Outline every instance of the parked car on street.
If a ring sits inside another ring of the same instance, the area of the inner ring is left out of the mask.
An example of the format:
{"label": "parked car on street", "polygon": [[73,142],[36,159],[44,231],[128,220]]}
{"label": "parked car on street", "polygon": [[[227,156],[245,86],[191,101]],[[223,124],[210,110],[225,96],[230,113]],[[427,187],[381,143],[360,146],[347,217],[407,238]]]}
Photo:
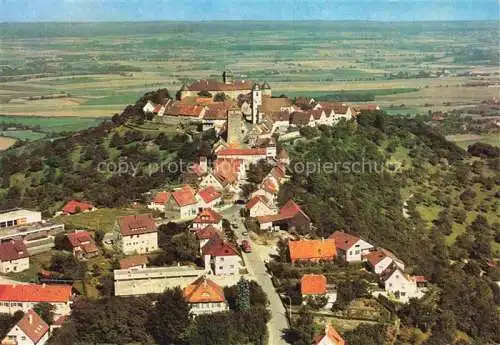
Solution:
{"label": "parked car on street", "polygon": [[251,246],[249,242],[250,241],[244,240],[241,243],[241,247],[244,252],[246,253],[250,253],[252,250]]}

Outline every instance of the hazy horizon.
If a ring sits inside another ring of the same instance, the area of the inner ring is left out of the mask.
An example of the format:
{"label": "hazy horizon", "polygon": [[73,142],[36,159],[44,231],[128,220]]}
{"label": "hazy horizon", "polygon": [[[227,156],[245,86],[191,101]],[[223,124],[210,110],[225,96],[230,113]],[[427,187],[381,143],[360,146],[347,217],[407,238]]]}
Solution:
{"label": "hazy horizon", "polygon": [[137,22],[160,21],[232,21],[236,20],[255,21],[309,21],[313,20],[330,21],[364,21],[387,22],[439,21],[484,21],[499,20],[500,2],[496,0],[359,0],[355,1],[335,0],[210,0],[191,1],[153,0],[148,1],[140,0],[1,0],[0,22],[5,23],[30,22]]}

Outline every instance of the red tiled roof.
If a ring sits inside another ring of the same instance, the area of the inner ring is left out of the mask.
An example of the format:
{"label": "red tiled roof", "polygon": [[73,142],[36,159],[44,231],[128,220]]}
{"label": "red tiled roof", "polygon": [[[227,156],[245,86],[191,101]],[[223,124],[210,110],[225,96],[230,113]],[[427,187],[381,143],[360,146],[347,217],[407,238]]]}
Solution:
{"label": "red tiled roof", "polygon": [[142,214],[138,215],[130,215],[126,216],[118,217],[118,222],[120,229],[120,233],[125,236],[135,235],[156,232],[157,228],[152,214]]}
{"label": "red tiled roof", "polygon": [[198,80],[187,87],[187,90],[192,91],[232,91],[247,90],[251,90],[253,86],[253,82],[248,80],[242,81],[244,80],[237,80],[233,83],[226,84],[226,83],[214,80]]}
{"label": "red tiled roof", "polygon": [[95,206],[89,203],[83,202],[76,200],[70,200],[63,208],[63,213],[68,214],[73,214],[77,212],[77,208],[79,208],[80,212],[81,212],[95,208],[93,207]]}
{"label": "red tiled roof", "polygon": [[278,122],[277,121],[283,122],[284,121],[289,122],[290,120],[290,112],[286,111],[275,111],[270,113],[268,113],[270,114],[264,117],[274,122]]}
{"label": "red tiled roof", "polygon": [[315,120],[319,120],[323,114],[324,112],[324,110],[322,109],[312,109],[314,110],[310,110],[306,112],[312,115]]}
{"label": "red tiled roof", "polygon": [[6,242],[0,243],[0,261],[5,261],[18,260],[24,258],[29,257],[28,251],[23,241],[24,240],[14,240]]}
{"label": "red tiled roof", "polygon": [[133,267],[142,265],[146,265],[148,261],[148,257],[144,255],[134,255],[136,256],[132,256],[121,259],[119,263],[120,267],[120,269],[127,269]]}
{"label": "red tiled roof", "polygon": [[70,301],[72,294],[72,287],[69,285],[45,285],[27,284],[25,285],[0,285],[0,301],[27,302],[35,302],[37,303],[42,302],[55,303],[60,302],[64,303]]}
{"label": "red tiled roof", "polygon": [[199,191],[198,190],[198,195],[202,198],[205,203],[208,203],[213,201],[221,197],[222,194],[216,190],[213,186],[208,186],[208,187]]}
{"label": "red tiled roof", "polygon": [[357,111],[374,111],[378,109],[379,107],[379,105],[375,104],[356,104],[352,107]]}
{"label": "red tiled roof", "polygon": [[330,239],[334,239],[336,244],[337,249],[342,249],[340,250],[346,251],[356,244],[360,239],[359,237],[340,231],[336,231],[329,236]]}
{"label": "red tiled roof", "polygon": [[268,207],[268,201],[266,197],[261,195],[256,195],[247,202],[246,207],[247,209],[251,209],[260,202],[261,202]]}
{"label": "red tiled roof", "polygon": [[423,283],[427,282],[427,278],[426,280],[425,276],[412,276],[411,279],[416,282],[419,283]]}
{"label": "red tiled roof", "polygon": [[153,199],[153,203],[158,204],[164,205],[169,199],[170,195],[170,193],[166,191],[163,191],[156,193]]}
{"label": "red tiled roof", "polygon": [[180,116],[199,117],[203,115],[206,109],[205,106],[204,106],[185,104],[178,102],[177,102],[168,107],[165,113],[168,115],[173,116]]}
{"label": "red tiled roof", "polygon": [[231,104],[227,103],[214,103],[207,106],[207,109],[203,117],[203,119],[212,120],[227,120],[227,113],[230,108],[231,108]]}
{"label": "red tiled roof", "polygon": [[93,239],[92,238],[89,232],[85,231],[76,231],[68,234],[67,233],[67,237],[73,249],[80,247],[86,254],[93,253],[97,252],[98,250]]}
{"label": "red tiled roof", "polygon": [[218,237],[213,237],[202,249],[203,255],[210,255],[215,257],[222,256],[239,256],[238,251],[229,244],[223,240]]}
{"label": "red tiled roof", "polygon": [[241,159],[226,159],[218,158],[215,162],[215,174],[219,179],[222,183],[233,183],[237,181],[238,175],[242,161]]}
{"label": "red tiled roof", "polygon": [[320,239],[316,240],[307,240],[289,241],[288,243],[290,255],[292,262],[298,260],[333,260],[336,256],[336,252],[335,241],[331,239]]}
{"label": "red tiled roof", "polygon": [[311,114],[307,112],[294,112],[290,114],[290,122],[291,124],[300,125],[305,125],[309,124],[310,120]]}
{"label": "red tiled roof", "polygon": [[183,206],[195,204],[197,203],[195,196],[195,192],[193,188],[188,185],[185,185],[181,188],[176,190],[171,193],[178,206],[182,207]]}
{"label": "red tiled roof", "polygon": [[289,219],[294,218],[299,212],[308,219],[311,220],[293,200],[290,200],[280,209],[279,214],[262,216],[257,217],[258,222],[261,224]]}
{"label": "red tiled roof", "polygon": [[[346,345],[345,341],[339,334],[331,325],[332,324],[328,324],[326,328],[326,331],[324,335],[319,335],[315,337],[314,336],[313,345],[317,345],[326,337],[331,341],[329,342],[334,344],[332,345]],[[354,345],[356,344],[351,344]]]}
{"label": "red tiled roof", "polygon": [[198,97],[193,101],[197,104],[201,104],[206,105],[211,104],[213,103],[213,99],[210,97]]}
{"label": "red tiled roof", "polygon": [[285,217],[290,218],[294,217],[297,213],[301,213],[308,219],[310,219],[302,210],[299,205],[294,202],[293,200],[289,200],[280,210],[280,215],[284,216]]}
{"label": "red tiled roof", "polygon": [[202,168],[200,164],[198,163],[194,163],[189,167],[190,171],[197,175],[199,177],[203,176],[205,173]]}
{"label": "red tiled roof", "polygon": [[17,324],[17,325],[34,344],[37,344],[42,337],[49,331],[49,327],[45,321],[35,312],[31,308],[24,316]]}
{"label": "red tiled roof", "polygon": [[389,256],[387,254],[382,251],[377,249],[377,250],[372,251],[362,256],[365,258],[366,258],[369,263],[372,267],[374,267],[380,262],[387,257]]}
{"label": "red tiled roof", "polygon": [[217,155],[220,156],[265,156],[267,152],[265,148],[230,148],[226,149],[218,150]]}
{"label": "red tiled roof", "polygon": [[204,227],[204,228],[196,230],[196,236],[198,239],[199,240],[210,239],[214,237],[215,236],[219,236],[219,233],[217,229],[212,225],[208,225]]}
{"label": "red tiled roof", "polygon": [[203,276],[202,276],[197,279],[191,284],[184,288],[184,297],[188,303],[220,303],[225,302],[225,298],[223,288],[211,280]]}
{"label": "red tiled roof", "polygon": [[274,180],[268,177],[262,181],[262,189],[263,189],[267,192],[274,194],[275,194],[278,192],[279,188],[277,181],[272,181]]}
{"label": "red tiled roof", "polygon": [[270,172],[272,176],[273,176],[279,180],[283,179],[285,176],[286,175],[284,170],[280,167],[278,166],[276,166],[272,168],[271,172]]}
{"label": "red tiled roof", "polygon": [[265,113],[278,112],[283,108],[290,107],[293,103],[292,99],[286,98],[274,98],[266,96],[265,96],[263,97],[262,98],[262,102],[261,111]]}
{"label": "red tiled roof", "polygon": [[54,324],[53,322],[52,326],[61,326],[65,323],[68,318],[68,315],[63,315],[54,320]]}
{"label": "red tiled roof", "polygon": [[331,112],[332,110],[337,114],[346,114],[350,106],[344,103],[334,102],[320,102],[321,107],[326,111],[324,112]]}
{"label": "red tiled roof", "polygon": [[157,113],[161,110],[162,106],[163,105],[159,104],[155,106],[153,110],[153,113]]}
{"label": "red tiled roof", "polygon": [[222,220],[223,216],[210,208],[205,208],[199,213],[193,221],[193,223],[208,224],[216,224],[220,222]]}
{"label": "red tiled roof", "polygon": [[307,274],[301,277],[301,295],[319,295],[326,294],[327,290],[327,280],[325,276],[321,274]]}

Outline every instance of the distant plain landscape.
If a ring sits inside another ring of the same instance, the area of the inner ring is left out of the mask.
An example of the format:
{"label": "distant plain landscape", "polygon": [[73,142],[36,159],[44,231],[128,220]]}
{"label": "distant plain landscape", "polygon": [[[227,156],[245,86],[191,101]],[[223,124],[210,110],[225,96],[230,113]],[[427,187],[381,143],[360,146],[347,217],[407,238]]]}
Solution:
{"label": "distant plain landscape", "polygon": [[[220,78],[221,70],[230,69],[239,78],[270,82],[274,95],[302,96],[326,96],[349,102],[377,102],[390,114],[425,114],[431,111],[444,111],[476,105],[487,99],[498,98],[499,74],[497,65],[499,58],[497,22],[438,22],[404,23],[350,22],[258,22],[207,22],[203,23],[169,22],[129,23],[52,23],[0,24],[0,113],[9,117],[0,117],[0,123],[18,117],[37,116],[35,122],[42,121],[42,117],[64,117],[67,125],[68,118],[78,117],[66,130],[82,129],[93,122],[88,118],[106,118],[120,112],[128,104],[132,104],[146,92],[160,88],[168,88],[172,96],[184,84],[203,78]],[[31,139],[27,133],[4,133],[0,135]]]}

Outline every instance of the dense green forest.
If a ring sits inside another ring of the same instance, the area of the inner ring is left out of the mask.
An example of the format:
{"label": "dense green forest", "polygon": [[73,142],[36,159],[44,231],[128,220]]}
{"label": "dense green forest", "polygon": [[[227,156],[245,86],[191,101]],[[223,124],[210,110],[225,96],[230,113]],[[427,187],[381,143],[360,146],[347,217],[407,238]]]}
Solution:
{"label": "dense green forest", "polygon": [[[496,264],[500,227],[498,221],[499,159],[494,148],[483,143],[469,148],[470,153],[445,140],[441,135],[419,120],[401,117],[389,117],[380,112],[361,115],[356,123],[343,123],[334,128],[304,129],[302,133],[307,139],[288,146],[291,156],[291,179],[280,192],[280,203],[292,198],[300,204],[316,225],[313,236],[324,237],[339,229],[358,234],[373,244],[389,249],[405,261],[410,272],[427,276],[438,292],[435,298],[412,302],[409,306],[401,309],[394,307],[403,321],[404,328],[417,328],[431,335],[424,344],[448,344],[458,339],[456,334],[463,334],[475,344],[497,344],[500,340],[500,320],[497,308],[500,295],[498,287],[494,282],[500,280],[500,272]],[[421,211],[424,204],[439,204],[441,211],[435,220],[428,222]],[[319,163],[325,168],[328,162],[348,163],[331,170],[301,169],[309,163]],[[455,241],[449,241],[458,224],[462,224],[465,230],[456,236]],[[352,162],[366,162],[365,171],[353,169]],[[398,344],[413,344],[412,340],[401,337]],[[375,163],[384,169],[370,169]],[[465,219],[472,216],[469,224]]]}

